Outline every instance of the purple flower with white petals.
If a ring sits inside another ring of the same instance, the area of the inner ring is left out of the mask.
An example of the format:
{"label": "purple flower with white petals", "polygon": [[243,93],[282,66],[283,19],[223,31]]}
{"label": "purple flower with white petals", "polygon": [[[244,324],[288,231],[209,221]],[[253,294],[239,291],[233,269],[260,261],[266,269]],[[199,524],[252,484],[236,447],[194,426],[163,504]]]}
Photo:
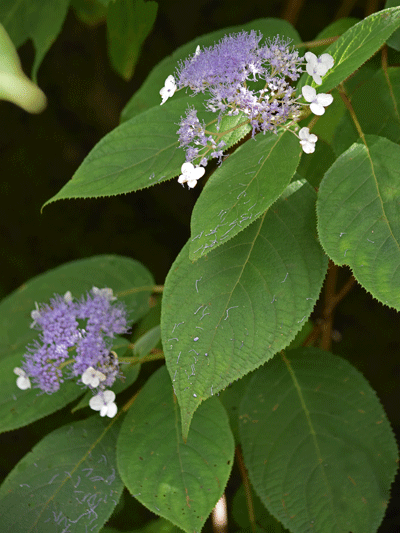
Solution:
{"label": "purple flower with white petals", "polygon": [[[304,59],[307,72],[312,75],[315,83],[321,83],[321,78],[334,64],[333,58],[328,54],[322,54],[319,58],[310,52],[306,53],[305,57],[299,57],[298,51],[290,47],[290,41],[277,36],[261,44],[262,34],[255,31],[242,32],[225,36],[212,47],[197,47],[195,53],[179,64],[174,75],[166,78],[171,89],[169,97],[177,90],[185,88],[191,89],[194,95],[201,93],[206,94],[205,107],[207,111],[217,114],[217,119],[212,121],[217,123],[213,131],[208,131],[206,124],[199,121],[195,107],[188,108],[185,118],[181,118],[178,131],[180,146],[185,148],[186,162],[192,164],[191,171],[180,175],[178,181],[182,183],[188,183],[189,188],[195,187],[198,179],[193,169],[198,169],[199,165],[204,168],[210,158],[217,157],[220,164],[223,157],[223,136],[249,123],[252,128],[252,136],[259,132],[267,132],[278,133],[278,128],[288,129],[300,119],[302,105],[290,82],[297,81],[303,71]],[[332,96],[325,94],[317,95],[313,88],[306,86],[303,90],[303,96],[310,104],[311,111],[321,116],[332,100]],[[223,118],[228,116],[239,116],[239,120],[233,128],[222,131]],[[311,150],[315,143],[303,140],[302,147]],[[163,99],[167,97],[167,81],[165,86],[160,92]],[[259,81],[265,82],[261,88]]]}
{"label": "purple flower with white petals", "polygon": [[[196,108],[190,108],[180,122],[178,132],[180,144],[186,151],[186,162],[204,166],[209,158],[216,156],[221,163],[223,152],[221,142],[224,132],[220,130],[222,117],[243,114],[242,126],[247,122],[252,126],[253,137],[257,131],[268,131],[277,132],[278,126],[299,116],[301,109],[294,96],[294,90],[286,79],[297,80],[301,74],[303,59],[299,57],[298,52],[289,48],[289,41],[277,37],[268,40],[264,45],[260,46],[262,36],[259,32],[251,31],[226,36],[212,47],[197,49],[195,54],[179,64],[174,79],[178,89],[189,88],[194,94],[207,92],[210,96],[204,104],[208,111],[218,114],[217,125],[217,133],[207,132],[206,125],[198,120]],[[263,88],[255,87],[253,83],[263,79],[265,83]]]}
{"label": "purple flower with white petals", "polygon": [[[76,302],[69,291],[63,297],[56,295],[50,300],[50,304],[35,304],[35,309],[31,314],[33,321],[32,327],[40,331],[38,339],[28,346],[22,368],[13,369],[18,376],[17,386],[22,389],[28,389],[32,384],[49,394],[57,391],[65,378],[79,377],[84,385],[102,390],[106,387],[110,387],[121,374],[118,359],[115,352],[111,352],[112,344],[111,340],[115,335],[128,332],[125,304],[117,301],[110,288],[99,289],[94,286],[89,293]],[[69,364],[69,376],[63,374],[62,369]]]}

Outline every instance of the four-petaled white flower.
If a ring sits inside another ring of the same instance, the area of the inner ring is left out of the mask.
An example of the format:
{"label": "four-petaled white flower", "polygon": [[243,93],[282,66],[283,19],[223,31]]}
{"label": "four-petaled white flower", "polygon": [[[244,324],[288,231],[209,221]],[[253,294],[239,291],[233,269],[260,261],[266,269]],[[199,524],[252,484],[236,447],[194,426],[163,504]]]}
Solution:
{"label": "four-petaled white flower", "polygon": [[93,387],[94,388],[98,387],[101,381],[105,381],[106,377],[103,373],[96,369],[91,366],[89,366],[82,375],[82,381],[85,385],[89,385]]}
{"label": "four-petaled white flower", "polygon": [[179,176],[178,181],[181,184],[188,183],[188,188],[192,188],[196,186],[198,180],[203,176],[205,172],[205,168],[200,166],[193,166],[193,164],[189,162],[185,162],[181,167],[182,174]]}
{"label": "four-petaled white flower", "polygon": [[333,95],[329,94],[322,93],[317,95],[315,88],[307,85],[302,88],[302,92],[303,96],[307,102],[310,102],[310,106],[311,112],[317,115],[323,115],[325,111],[324,108],[331,104],[333,100]]}
{"label": "four-petaled white flower", "polygon": [[16,384],[19,389],[24,390],[31,388],[31,384],[29,378],[25,372],[25,371],[18,367],[17,367],[12,371],[18,376]]}
{"label": "four-petaled white flower", "polygon": [[318,138],[315,134],[310,133],[308,127],[304,127],[300,129],[299,133],[300,143],[304,152],[308,154],[313,153],[315,150],[315,144]]}
{"label": "four-petaled white flower", "polygon": [[173,75],[169,75],[165,81],[164,87],[159,91],[159,93],[162,97],[162,101],[160,105],[164,104],[167,100],[169,98],[173,96],[177,89],[176,83]]}
{"label": "four-petaled white flower", "polygon": [[328,70],[333,66],[334,62],[333,58],[330,54],[324,53],[319,58],[311,52],[307,52],[305,55],[306,62],[307,60],[306,69],[307,73],[312,76],[314,81],[317,85],[321,85],[322,82],[321,77],[325,75]]}
{"label": "four-petaled white flower", "polygon": [[106,414],[109,418],[113,418],[116,414],[118,409],[116,404],[114,402],[115,394],[112,390],[106,390],[94,396],[89,400],[89,404],[90,408],[96,411],[100,411],[100,416],[104,417]]}

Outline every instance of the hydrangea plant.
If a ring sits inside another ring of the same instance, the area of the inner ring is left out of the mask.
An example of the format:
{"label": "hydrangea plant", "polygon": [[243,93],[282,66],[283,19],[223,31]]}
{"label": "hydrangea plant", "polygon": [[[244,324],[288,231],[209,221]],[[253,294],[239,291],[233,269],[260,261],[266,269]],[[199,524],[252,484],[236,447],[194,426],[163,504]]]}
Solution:
{"label": "hydrangea plant", "polygon": [[[163,286],[156,286],[149,270],[133,259],[108,254],[71,262],[40,275],[4,299],[0,306],[4,352],[0,361],[1,431],[18,429],[71,404],[74,420],[47,434],[13,469],[0,488],[0,523],[3,531],[111,531],[106,522],[116,509],[125,485],[132,497],[126,505],[136,518],[142,505],[160,518],[141,531],[209,531],[208,515],[217,529],[219,507],[228,499],[228,530],[355,533],[376,532],[383,519],[397,467],[398,451],[391,425],[371,385],[351,363],[331,352],[333,311],[356,281],[383,304],[400,312],[399,119],[399,67],[388,59],[386,43],[400,26],[400,8],[394,7],[377,12],[358,23],[339,23],[319,40],[304,44],[292,26],[279,20],[263,19],[217,34],[203,35],[157,65],[124,109],[121,124],[98,143],[62,190],[45,204],[58,200],[124,194],[176,178],[175,187],[188,185],[185,194],[198,195],[191,218],[191,236],[172,265]],[[353,274],[341,290],[335,290],[336,272],[341,265],[349,265]],[[325,282],[325,299],[320,319],[312,314]],[[383,56],[379,68],[365,63],[378,52]],[[375,95],[380,119],[370,110],[371,93]],[[125,74],[133,64],[112,59]],[[151,306],[162,293],[160,316]],[[231,479],[240,477],[240,489]]]}

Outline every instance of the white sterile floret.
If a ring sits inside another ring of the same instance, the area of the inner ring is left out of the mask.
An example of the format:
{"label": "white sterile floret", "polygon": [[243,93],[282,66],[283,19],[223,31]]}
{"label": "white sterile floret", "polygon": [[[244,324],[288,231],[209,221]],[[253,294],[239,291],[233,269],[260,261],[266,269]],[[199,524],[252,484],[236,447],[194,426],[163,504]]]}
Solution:
{"label": "white sterile floret", "polygon": [[89,400],[89,404],[90,408],[96,411],[100,411],[100,416],[104,417],[105,416],[112,418],[116,415],[118,408],[114,402],[115,398],[115,393],[110,390],[106,390],[94,396]]}
{"label": "white sterile floret", "polygon": [[108,300],[109,301],[113,301],[117,299],[113,294],[113,290],[110,288],[106,288],[100,289],[96,287],[92,286],[92,292],[94,296],[99,296],[104,298]]}
{"label": "white sterile floret", "polygon": [[36,325],[37,321],[41,316],[39,308],[37,302],[35,302],[35,308],[31,313],[31,317],[33,321],[30,326],[30,328],[32,328]]}
{"label": "white sterile floret", "polygon": [[179,176],[178,181],[181,184],[188,183],[188,188],[192,188],[196,186],[198,180],[203,176],[205,172],[205,168],[200,166],[193,166],[193,164],[189,162],[185,162],[181,167],[182,174]]}
{"label": "white sterile floret", "polygon": [[333,100],[333,95],[329,94],[322,93],[317,95],[315,88],[307,85],[302,88],[302,92],[303,96],[307,102],[310,102],[310,106],[311,112],[317,115],[323,115],[325,111],[324,108],[331,104]]}
{"label": "white sterile floret", "polygon": [[195,57],[199,55],[201,50],[200,47],[200,46],[199,44],[196,48],[194,56]]}
{"label": "white sterile floret", "polygon": [[308,127],[304,127],[300,129],[299,133],[300,143],[304,152],[308,154],[313,153],[315,150],[315,144],[318,139],[316,135],[309,132],[309,128]]}
{"label": "white sterile floret", "polygon": [[334,62],[333,58],[330,54],[324,53],[319,58],[311,52],[307,52],[305,55],[306,62],[307,60],[306,69],[307,73],[313,77],[314,82],[319,86],[322,82],[321,77],[325,75],[329,69],[333,66]]}
{"label": "white sterile floret", "polygon": [[17,367],[12,371],[18,376],[16,384],[19,389],[24,390],[31,388],[31,384],[29,378],[25,372],[25,371],[18,367]]}
{"label": "white sterile floret", "polygon": [[173,96],[177,89],[176,83],[173,75],[169,75],[165,81],[164,87],[159,91],[159,93],[162,97],[162,101],[160,105],[164,104],[167,100],[169,98]]}
{"label": "white sterile floret", "polygon": [[72,301],[73,299],[72,293],[69,291],[68,291],[64,294],[64,298],[63,296],[65,302],[68,303]]}
{"label": "white sterile floret", "polygon": [[105,380],[106,376],[101,372],[90,366],[85,371],[82,375],[82,382],[86,385],[96,388],[99,386],[100,382]]}

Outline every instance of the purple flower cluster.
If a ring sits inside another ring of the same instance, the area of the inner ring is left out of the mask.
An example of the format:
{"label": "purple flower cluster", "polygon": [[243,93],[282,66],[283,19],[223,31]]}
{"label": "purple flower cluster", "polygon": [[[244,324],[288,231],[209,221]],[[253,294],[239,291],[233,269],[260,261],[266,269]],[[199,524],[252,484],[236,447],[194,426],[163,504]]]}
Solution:
{"label": "purple flower cluster", "polygon": [[[210,96],[205,105],[208,110],[218,114],[218,125],[224,115],[238,115],[241,111],[244,115],[244,122],[249,122],[253,130],[253,135],[258,131],[269,131],[276,132],[279,125],[299,116],[300,107],[294,96],[294,90],[286,79],[297,80],[302,72],[303,58],[299,58],[298,51],[289,49],[289,42],[276,37],[260,46],[262,34],[253,31],[227,35],[214,46],[200,50],[180,64],[176,76],[176,85],[178,89],[189,87],[195,94],[208,92]],[[199,158],[198,164],[207,165],[207,156],[218,157],[221,161],[222,149],[225,145],[218,135],[207,133],[205,123],[201,124],[197,117],[197,110],[190,108],[180,122],[178,130],[180,145],[186,147],[186,162],[192,162]],[[260,80],[264,81],[263,87],[259,88],[254,84]]]}
{"label": "purple flower cluster", "polygon": [[[223,117],[241,115],[235,129],[246,124],[251,124],[253,137],[258,131],[277,133],[278,127],[288,123],[287,129],[301,118],[301,106],[309,104],[299,103],[294,88],[289,84],[297,80],[303,71],[304,59],[306,63],[306,71],[317,85],[321,84],[321,79],[334,64],[333,58],[328,54],[323,54],[318,58],[312,52],[307,52],[304,57],[299,57],[298,51],[289,48],[290,40],[285,40],[277,36],[260,46],[262,34],[255,31],[248,32],[243,32],[226,36],[213,46],[202,50],[199,45],[194,54],[179,64],[175,75],[168,76],[160,93],[163,105],[178,89],[189,88],[195,94],[208,92],[209,97],[204,104],[207,110],[218,114],[216,132],[207,131],[206,124],[198,119],[197,110],[193,107],[189,107],[184,118],[180,120],[178,133],[180,144],[186,150],[186,161],[182,166],[178,182],[182,184],[187,183],[189,188],[193,188],[203,174],[209,158],[217,158],[221,165],[225,143],[222,138],[229,130],[221,132],[221,122]],[[317,94],[313,87],[305,85],[302,89],[302,96],[310,105],[311,112],[321,116],[333,99],[330,94]],[[310,133],[308,128],[302,128],[298,137],[304,153],[314,153],[317,136]]]}
{"label": "purple flower cluster", "polygon": [[[13,370],[18,376],[17,385],[22,389],[30,388],[30,379],[35,386],[50,394],[59,390],[63,377],[62,368],[70,363],[69,378],[80,376],[82,382],[92,388],[99,385],[101,390],[112,385],[119,373],[118,360],[111,351],[113,335],[127,333],[127,314],[124,304],[116,301],[111,289],[100,289],[93,287],[90,292],[75,302],[69,291],[63,296],[56,295],[50,300],[50,304],[40,304],[31,314],[33,321],[31,327],[40,330],[39,339],[29,346],[21,369]],[[96,382],[93,376],[88,378],[92,374],[98,377]]]}

